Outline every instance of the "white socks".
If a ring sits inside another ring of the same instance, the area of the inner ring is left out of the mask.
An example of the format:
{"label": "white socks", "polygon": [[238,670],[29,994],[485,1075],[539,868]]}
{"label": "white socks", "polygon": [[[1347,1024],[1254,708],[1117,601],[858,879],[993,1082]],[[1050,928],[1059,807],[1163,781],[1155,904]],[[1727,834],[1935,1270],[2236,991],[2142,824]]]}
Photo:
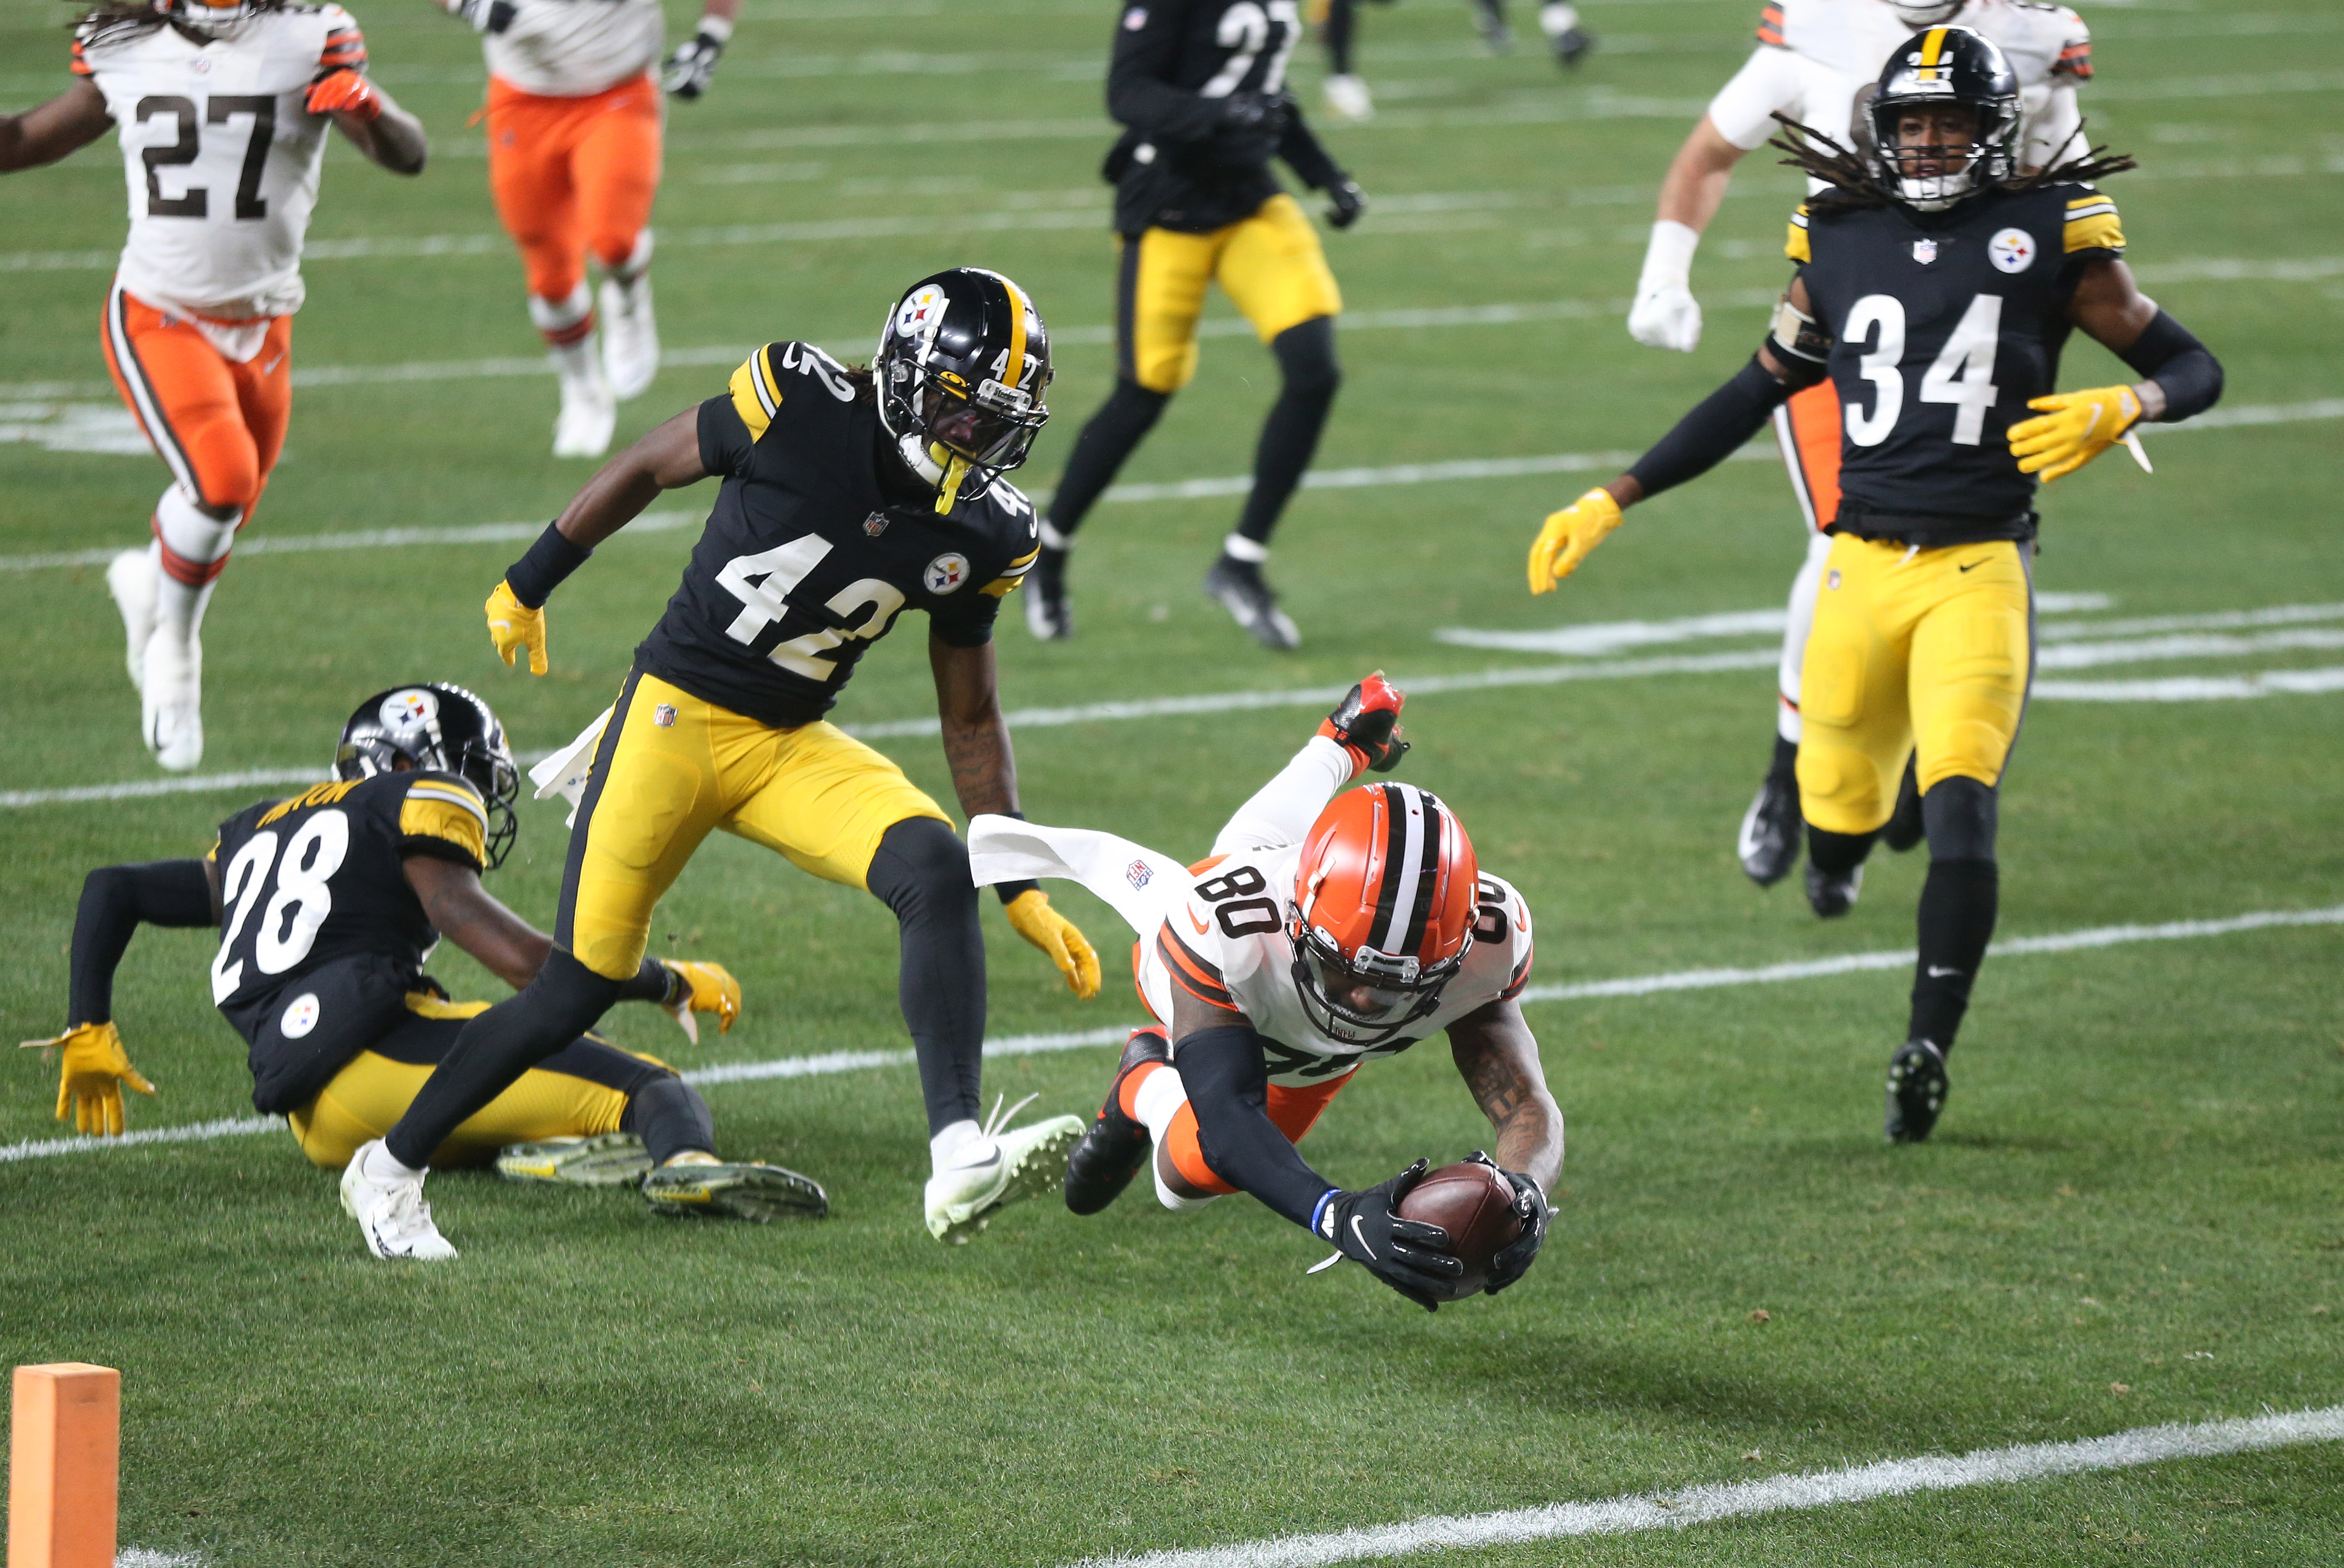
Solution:
{"label": "white socks", "polygon": [[1269,552],[1268,546],[1232,531],[1222,541],[1222,552],[1233,559],[1256,564],[1266,562]]}
{"label": "white socks", "polygon": [[[153,524],[157,545],[155,632],[171,637],[173,645],[183,649],[193,643],[216,582],[217,568],[232,548],[241,512],[224,520],[215,518],[194,502],[175,484],[165,491],[155,509]],[[165,567],[163,557],[167,554],[181,563],[181,571],[201,569],[207,581],[191,585]]]}
{"label": "white socks", "polygon": [[421,1179],[427,1172],[408,1167],[392,1156],[384,1142],[379,1139],[369,1144],[364,1151],[360,1170],[369,1179],[378,1183]]}
{"label": "white socks", "polygon": [[1187,1102],[1185,1086],[1176,1067],[1163,1067],[1148,1074],[1133,1096],[1136,1118],[1147,1127],[1156,1147],[1148,1158],[1148,1166],[1159,1203],[1168,1210],[1182,1211],[1201,1208],[1213,1200],[1211,1196],[1189,1197],[1172,1191],[1164,1179],[1158,1159],[1169,1126]]}

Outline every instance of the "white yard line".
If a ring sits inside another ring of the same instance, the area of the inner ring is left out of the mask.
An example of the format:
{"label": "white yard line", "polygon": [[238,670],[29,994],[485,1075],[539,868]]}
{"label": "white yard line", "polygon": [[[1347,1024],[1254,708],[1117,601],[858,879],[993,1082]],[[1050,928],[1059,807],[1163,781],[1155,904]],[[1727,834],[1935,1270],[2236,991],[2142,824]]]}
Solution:
{"label": "white yard line", "polygon": [[[1611,980],[1533,986],[1520,998],[1528,1005],[1596,998],[1648,996],[1673,992],[1782,983],[1909,966],[1916,954],[1907,949],[1849,954],[1828,958],[1745,968],[1711,967]],[[2344,925],[2344,905],[2318,909],[2256,912],[2228,918],[2093,927],[1998,942],[1988,952],[1995,958],[2058,954],[2150,942],[2199,939],[2260,930]],[[161,1144],[206,1141],[278,1130],[285,1125],[280,1118],[251,1117],[136,1131],[114,1138],[59,1138],[0,1146],[0,1163]],[[836,1074],[911,1065],[916,1058],[909,1048],[828,1053],[714,1066],[683,1073],[686,1081],[707,1086]],[[1138,1021],[1087,1030],[999,1037],[985,1043],[988,1059],[1120,1045]]]}
{"label": "white yard line", "polygon": [[1878,1462],[1869,1465],[1480,1514],[1436,1516],[1319,1534],[1275,1537],[1220,1546],[1088,1559],[1076,1568],[1306,1568],[1452,1550],[1470,1550],[1567,1538],[1682,1529],[1713,1522],[1984,1486],[2010,1485],[2172,1462],[2344,1441],[2344,1405],[2245,1419],[2141,1428],[2081,1441],[1975,1450],[1957,1457],[1933,1455]]}

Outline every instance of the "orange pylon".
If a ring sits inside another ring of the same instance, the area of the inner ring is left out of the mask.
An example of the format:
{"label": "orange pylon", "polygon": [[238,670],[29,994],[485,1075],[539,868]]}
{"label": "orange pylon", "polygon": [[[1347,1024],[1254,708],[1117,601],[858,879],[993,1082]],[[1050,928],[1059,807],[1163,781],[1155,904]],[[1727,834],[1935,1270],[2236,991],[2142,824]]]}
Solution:
{"label": "orange pylon", "polygon": [[13,1375],[7,1568],[114,1568],[116,1546],[120,1373],[115,1369],[80,1363],[16,1366]]}

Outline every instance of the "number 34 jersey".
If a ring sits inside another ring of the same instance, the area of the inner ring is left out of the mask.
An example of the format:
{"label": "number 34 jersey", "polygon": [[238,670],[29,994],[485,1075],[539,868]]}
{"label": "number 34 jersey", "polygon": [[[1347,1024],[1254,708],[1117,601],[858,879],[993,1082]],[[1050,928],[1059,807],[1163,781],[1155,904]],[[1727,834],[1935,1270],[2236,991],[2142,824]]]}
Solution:
{"label": "number 34 jersey", "polygon": [[2062,182],[2026,189],[1989,189],[1940,213],[1917,213],[1898,206],[1834,209],[1822,200],[1799,207],[1792,221],[1786,252],[1798,264],[1816,324],[1834,340],[1826,362],[1843,411],[1842,503],[1834,531],[1935,545],[2032,537],[2035,477],[2020,472],[2006,445],[2008,426],[2032,416],[2026,403],[2056,389],[2061,351],[2071,329],[2068,309],[2086,263],[2122,256],[2124,241],[2115,204],[2090,187]]}
{"label": "number 34 jersey", "polygon": [[834,703],[860,658],[907,607],[926,612],[933,633],[949,645],[968,648],[988,642],[1002,598],[1018,585],[1038,551],[1038,521],[1030,502],[1005,480],[965,484],[949,515],[935,513],[934,489],[914,478],[896,456],[865,385],[819,348],[792,340],[760,349],[733,374],[728,392],[701,404],[697,426],[703,469],[723,481],[705,529],[661,621],[637,652],[639,666],[707,702],[781,729],[819,721]]}
{"label": "number 34 jersey", "polygon": [[122,288],[150,304],[234,321],[293,314],[305,298],[298,263],[317,194],[328,116],[309,115],[305,97],[313,82],[338,70],[366,68],[366,48],[357,24],[342,6],[295,5],[254,15],[221,35],[198,41],[165,25],[136,32],[86,24],[73,46],[71,70],[95,82],[116,126],[126,170],[130,227],[117,272]]}
{"label": "number 34 jersey", "polygon": [[1526,903],[1512,885],[1485,872],[1479,878],[1473,944],[1460,970],[1443,990],[1436,1011],[1409,1026],[1407,1037],[1367,1047],[1323,1033],[1303,1009],[1293,974],[1295,950],[1285,924],[1302,847],[1298,845],[1250,852],[1203,863],[1186,897],[1172,908],[1154,941],[1142,940],[1135,954],[1136,980],[1143,999],[1160,1021],[1171,1020],[1175,986],[1210,1004],[1240,1011],[1266,1042],[1269,1082],[1297,1087],[1344,1076],[1368,1059],[1397,1054],[1494,1000],[1512,999],[1527,986],[1532,960],[1532,926]]}
{"label": "number 34 jersey", "polygon": [[404,860],[419,854],[480,870],[487,817],[480,794],[467,779],[442,773],[417,771],[320,784],[290,800],[254,804],[226,821],[211,856],[220,867],[222,941],[211,966],[213,999],[241,1027],[283,989],[328,964],[358,955],[386,960],[408,982],[415,980],[438,936],[405,875]]}

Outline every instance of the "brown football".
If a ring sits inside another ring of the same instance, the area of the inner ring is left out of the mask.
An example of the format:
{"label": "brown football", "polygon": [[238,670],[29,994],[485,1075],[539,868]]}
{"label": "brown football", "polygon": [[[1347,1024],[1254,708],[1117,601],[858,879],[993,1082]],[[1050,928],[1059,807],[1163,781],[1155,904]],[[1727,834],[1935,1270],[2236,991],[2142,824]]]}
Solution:
{"label": "brown football", "polygon": [[1513,1192],[1510,1185],[1498,1170],[1477,1162],[1461,1162],[1430,1171],[1401,1201],[1396,1211],[1400,1218],[1441,1226],[1449,1234],[1452,1251],[1464,1264],[1464,1273],[1440,1300],[1454,1300],[1479,1293],[1487,1286],[1492,1256],[1520,1236],[1522,1223],[1512,1209]]}

